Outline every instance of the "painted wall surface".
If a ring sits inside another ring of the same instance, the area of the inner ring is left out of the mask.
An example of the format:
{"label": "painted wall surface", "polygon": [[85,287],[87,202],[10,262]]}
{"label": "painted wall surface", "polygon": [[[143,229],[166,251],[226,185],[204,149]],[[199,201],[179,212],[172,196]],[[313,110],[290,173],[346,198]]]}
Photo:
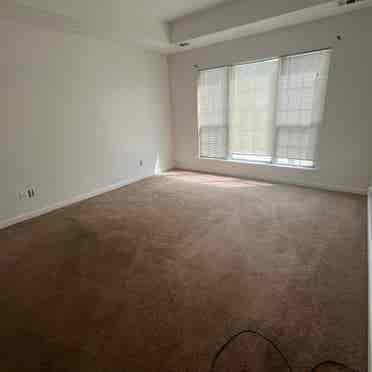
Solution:
{"label": "painted wall surface", "polygon": [[[10,219],[115,183],[154,174],[158,170],[172,168],[170,108],[168,69],[166,58],[157,54],[148,53],[130,46],[123,47],[74,34],[14,22],[1,18],[0,23],[0,177],[0,223]],[[28,186],[35,186],[37,193],[35,200],[19,200],[18,193]],[[138,166],[141,159],[144,166]]]}
{"label": "painted wall surface", "polygon": [[[286,182],[358,192],[366,192],[370,179],[370,164],[372,157],[371,143],[372,139],[371,131],[372,63],[372,49],[368,47],[372,32],[372,7],[316,22],[299,25],[251,37],[228,41],[211,46],[169,56],[174,132],[175,161],[178,168],[212,172],[243,177],[282,182]],[[196,64],[201,68],[205,68],[319,49],[329,47],[333,49],[323,125],[320,132],[319,155],[319,168],[312,170],[297,169],[266,165],[238,163],[198,158],[197,87],[197,70],[192,66]],[[337,35],[341,35],[342,40],[337,40]]]}

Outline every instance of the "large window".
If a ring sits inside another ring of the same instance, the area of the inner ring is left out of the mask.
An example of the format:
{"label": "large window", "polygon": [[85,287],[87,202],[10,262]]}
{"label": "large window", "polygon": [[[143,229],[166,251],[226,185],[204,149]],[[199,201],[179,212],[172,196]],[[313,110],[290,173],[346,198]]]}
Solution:
{"label": "large window", "polygon": [[257,162],[263,162],[302,167],[314,167],[317,160],[317,148],[319,129],[322,122],[330,58],[330,50],[314,52],[284,57],[264,61],[200,71],[198,89],[199,149],[201,157]]}

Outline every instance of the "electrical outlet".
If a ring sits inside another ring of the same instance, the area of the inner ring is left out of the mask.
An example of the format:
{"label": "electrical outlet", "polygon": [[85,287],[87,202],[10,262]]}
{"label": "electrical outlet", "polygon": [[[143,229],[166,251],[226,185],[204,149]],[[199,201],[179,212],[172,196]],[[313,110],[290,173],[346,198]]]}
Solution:
{"label": "electrical outlet", "polygon": [[18,193],[18,196],[20,200],[29,199],[34,199],[36,196],[36,191],[34,187],[27,187],[25,190]]}

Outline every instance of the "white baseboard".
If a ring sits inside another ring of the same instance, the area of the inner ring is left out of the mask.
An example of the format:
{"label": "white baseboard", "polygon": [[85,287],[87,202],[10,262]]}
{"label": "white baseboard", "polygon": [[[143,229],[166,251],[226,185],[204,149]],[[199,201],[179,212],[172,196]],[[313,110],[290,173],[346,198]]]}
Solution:
{"label": "white baseboard", "polygon": [[81,201],[85,200],[116,189],[120,188],[149,177],[150,176],[143,176],[139,177],[135,177],[128,180],[124,180],[104,187],[99,188],[87,193],[80,195],[75,196],[69,199],[49,205],[40,209],[28,212],[24,214],[6,220],[0,221],[0,229],[3,229],[21,222],[43,215],[55,210],[62,208]]}
{"label": "white baseboard", "polygon": [[[346,187],[335,185],[322,184],[314,183],[310,183],[289,182],[284,184],[299,186],[302,187],[306,187],[314,189],[318,189],[328,191],[347,193],[349,193],[361,195],[367,195],[368,191],[366,189],[360,188]],[[271,182],[276,182],[274,181],[268,181]]]}
{"label": "white baseboard", "polygon": [[250,177],[243,175],[228,174],[223,172],[205,171],[199,168],[195,168],[186,166],[180,164],[176,164],[175,169],[180,170],[203,173],[218,175],[222,176],[238,178],[260,182],[264,182],[280,184],[297,186],[323,190],[330,191],[349,193],[364,195],[368,195],[368,189],[360,188],[347,187],[335,185],[322,184],[314,183],[306,183],[287,181],[289,182],[268,178],[262,178]]}

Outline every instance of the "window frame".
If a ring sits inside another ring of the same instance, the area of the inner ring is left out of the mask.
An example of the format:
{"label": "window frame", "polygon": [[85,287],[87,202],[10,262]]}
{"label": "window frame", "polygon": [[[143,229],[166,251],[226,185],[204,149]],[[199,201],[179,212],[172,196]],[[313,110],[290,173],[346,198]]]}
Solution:
{"label": "window frame", "polygon": [[[320,126],[317,127],[317,140],[315,146],[314,158],[312,162],[312,166],[308,166],[299,164],[289,164],[292,162],[307,162],[307,160],[293,159],[282,159],[288,161],[288,164],[278,161],[276,154],[279,128],[275,126],[273,138],[273,151],[270,160],[248,160],[233,158],[232,154],[229,150],[229,128],[227,131],[228,156],[225,158],[210,157],[201,155],[200,128],[198,114],[199,103],[197,97],[197,125],[198,147],[198,153],[197,158],[200,160],[212,160],[233,163],[255,165],[260,165],[285,168],[290,168],[313,171],[312,170],[319,170],[319,148]],[[245,61],[233,64],[229,64],[217,66],[201,68],[197,67],[198,76],[197,77],[197,90],[199,82],[200,72],[217,69],[228,68],[228,75],[230,76],[232,68],[236,66],[258,63],[277,60],[279,64],[277,79],[279,81],[282,62],[283,59],[289,57],[301,56],[328,51],[332,54],[332,47],[325,47],[325,48],[310,50],[282,55],[279,56]],[[279,84],[277,84],[276,88],[275,111],[278,103]],[[327,100],[327,93],[325,97],[323,115],[323,119]],[[230,87],[228,83],[227,99],[230,100],[229,93]],[[227,108],[227,116],[231,115],[229,111],[230,107],[228,103]],[[328,72],[328,80],[329,78],[329,70]],[[328,89],[328,81],[327,83],[327,91]],[[263,158],[268,156],[262,156]]]}

